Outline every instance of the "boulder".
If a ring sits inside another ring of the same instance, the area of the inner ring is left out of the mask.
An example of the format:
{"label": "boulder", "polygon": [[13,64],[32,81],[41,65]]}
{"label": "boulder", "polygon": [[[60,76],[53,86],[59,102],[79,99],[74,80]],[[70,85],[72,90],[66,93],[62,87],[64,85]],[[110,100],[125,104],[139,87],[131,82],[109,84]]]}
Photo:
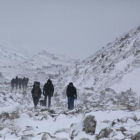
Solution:
{"label": "boulder", "polygon": [[42,140],[47,140],[48,138],[47,133],[44,133],[41,139]]}
{"label": "boulder", "polygon": [[89,115],[84,119],[83,124],[83,131],[86,131],[84,132],[88,134],[89,133],[93,135],[94,134],[95,134],[96,127],[96,123],[97,123],[94,116],[93,115]]}
{"label": "boulder", "polygon": [[80,122],[81,123],[76,124],[72,124],[71,127],[70,138],[73,139],[75,139],[78,135],[79,137],[78,136],[79,140],[81,137],[81,140],[86,140],[86,137],[85,139],[81,136],[85,135],[86,132],[87,135],[91,134],[89,135],[94,135],[95,133],[96,127],[96,123],[97,123],[94,116],[92,115],[87,115],[89,116],[85,116],[87,117]]}
{"label": "boulder", "polygon": [[131,140],[140,140],[140,132],[137,133],[133,136],[132,136]]}
{"label": "boulder", "polygon": [[115,130],[123,132],[127,131],[126,128],[122,127],[121,127],[120,128]]}
{"label": "boulder", "polygon": [[5,112],[0,115],[0,119],[9,119],[9,113]]}
{"label": "boulder", "polygon": [[34,134],[26,134],[28,135],[24,135],[19,139],[22,140],[26,140],[30,139],[34,137]]}
{"label": "boulder", "polygon": [[18,113],[19,112],[13,112],[12,114],[11,112],[10,118],[11,120],[16,119],[18,119],[20,117]]}
{"label": "boulder", "polygon": [[109,88],[106,88],[105,91],[108,92],[113,93],[111,94],[116,94],[116,93],[113,89]]}
{"label": "boulder", "polygon": [[96,137],[97,140],[101,139],[102,138],[108,138],[108,137],[113,131],[113,130],[107,127],[107,128],[102,129],[100,132]]}

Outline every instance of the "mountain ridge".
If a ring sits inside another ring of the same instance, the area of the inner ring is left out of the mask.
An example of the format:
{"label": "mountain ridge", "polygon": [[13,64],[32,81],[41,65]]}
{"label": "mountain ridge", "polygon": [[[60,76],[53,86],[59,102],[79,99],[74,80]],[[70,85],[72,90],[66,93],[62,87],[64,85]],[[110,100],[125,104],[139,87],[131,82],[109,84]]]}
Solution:
{"label": "mountain ridge", "polygon": [[[64,78],[62,78],[59,86],[65,85],[65,86],[71,81],[73,81],[75,85],[80,91],[82,93],[90,93],[88,92],[95,93],[99,93],[104,89],[113,87],[116,83],[121,83],[121,81],[126,74],[131,74],[131,72],[135,70],[140,68],[140,26],[136,27],[138,28],[135,28],[114,41],[110,43],[109,43],[104,47],[80,63],[72,70],[66,74],[65,73]],[[122,88],[122,90],[127,90],[135,86],[131,85],[130,85],[126,87],[128,88]],[[94,88],[94,91],[85,91],[85,88]],[[113,89],[116,90],[120,86],[119,84]],[[134,76],[137,77],[137,75]],[[136,85],[135,81],[134,82]]]}

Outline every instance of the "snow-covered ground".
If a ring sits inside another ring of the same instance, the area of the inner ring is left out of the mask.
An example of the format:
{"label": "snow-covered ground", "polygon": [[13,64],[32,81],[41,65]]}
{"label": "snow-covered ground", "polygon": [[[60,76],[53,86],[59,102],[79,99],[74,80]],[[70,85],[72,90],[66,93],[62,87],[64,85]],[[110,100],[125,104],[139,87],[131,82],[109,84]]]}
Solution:
{"label": "snow-covered ground", "polygon": [[[140,112],[139,105],[140,99],[137,99],[136,94],[131,91],[118,95],[108,91],[105,92],[104,97],[102,96],[94,95],[94,99],[89,100],[83,104],[82,100],[79,96],[79,99],[75,103],[75,109],[71,111],[67,110],[67,99],[59,95],[55,95],[52,99],[52,106],[50,111],[46,108],[38,105],[37,109],[34,109],[32,98],[30,92],[32,87],[29,87],[27,91],[27,95],[22,95],[22,90],[18,90],[10,91],[9,85],[1,85],[0,104],[0,109],[1,107],[0,114],[0,138],[8,140],[44,140],[48,139],[49,140],[70,140],[72,136],[73,129],[77,128],[74,132],[76,133],[73,138],[75,140],[79,140],[83,138],[87,138],[90,140],[95,138],[100,132],[102,130],[106,128],[110,128],[112,130],[108,137],[104,137],[100,140],[106,140],[111,139],[115,140],[115,138],[121,140],[125,139],[130,140],[132,136],[139,132],[140,128]],[[83,131],[83,120],[89,115],[95,116],[96,122],[97,120],[96,130],[94,135],[87,134]],[[71,127],[72,124],[76,124],[76,127]],[[46,136],[46,139],[42,138]]]}
{"label": "snow-covered ground", "polygon": [[125,91],[131,88],[132,89],[137,93],[138,93],[139,97],[140,95],[140,77],[139,79],[140,75],[140,68],[137,69],[129,73],[124,76],[123,77],[120,82],[119,82],[115,84],[110,88],[114,89],[116,92],[120,93],[121,91]]}

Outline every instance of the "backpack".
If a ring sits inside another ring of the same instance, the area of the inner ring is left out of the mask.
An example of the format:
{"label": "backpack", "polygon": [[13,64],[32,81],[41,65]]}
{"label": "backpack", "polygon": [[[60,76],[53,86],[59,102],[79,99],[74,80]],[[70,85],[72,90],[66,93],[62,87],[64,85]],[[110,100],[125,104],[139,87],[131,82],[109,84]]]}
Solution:
{"label": "backpack", "polygon": [[75,94],[75,87],[69,87],[68,85],[67,94],[69,96],[74,96]]}

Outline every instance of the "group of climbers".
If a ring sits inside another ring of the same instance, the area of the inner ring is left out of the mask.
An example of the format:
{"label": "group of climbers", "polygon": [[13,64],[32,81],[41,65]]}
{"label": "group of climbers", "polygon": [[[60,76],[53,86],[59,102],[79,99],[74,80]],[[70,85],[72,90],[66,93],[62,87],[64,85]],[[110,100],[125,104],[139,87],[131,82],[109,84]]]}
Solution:
{"label": "group of climbers", "polygon": [[14,77],[11,81],[11,83],[12,91],[16,86],[16,89],[20,88],[19,89],[23,88],[24,89],[22,90],[27,89],[28,84],[29,80],[29,78],[24,78],[26,77],[22,78],[18,78],[18,77],[17,75],[15,79]]}
{"label": "group of climbers", "polygon": [[[48,108],[50,108],[51,104],[51,97],[53,96],[54,92],[54,87],[51,80],[49,79],[45,84],[43,88],[44,102],[44,106],[46,106],[47,100],[48,97]],[[33,101],[35,107],[35,109],[37,105],[39,100],[41,97],[42,92],[40,86],[40,82],[34,82],[33,88],[31,92],[32,93]]]}
{"label": "group of climbers", "polygon": [[[54,86],[51,80],[49,78],[48,81],[44,84],[43,89],[44,100],[44,104],[42,105],[47,106],[47,101],[48,103],[48,109],[50,109],[51,105],[51,97],[53,97],[54,91]],[[68,109],[70,110],[74,109],[74,99],[77,99],[77,93],[76,89],[71,81],[67,87],[66,93],[68,100]],[[42,92],[40,86],[40,82],[34,82],[34,83],[33,87],[31,91],[34,105],[35,109],[37,105],[39,101],[39,100],[41,97]]]}

